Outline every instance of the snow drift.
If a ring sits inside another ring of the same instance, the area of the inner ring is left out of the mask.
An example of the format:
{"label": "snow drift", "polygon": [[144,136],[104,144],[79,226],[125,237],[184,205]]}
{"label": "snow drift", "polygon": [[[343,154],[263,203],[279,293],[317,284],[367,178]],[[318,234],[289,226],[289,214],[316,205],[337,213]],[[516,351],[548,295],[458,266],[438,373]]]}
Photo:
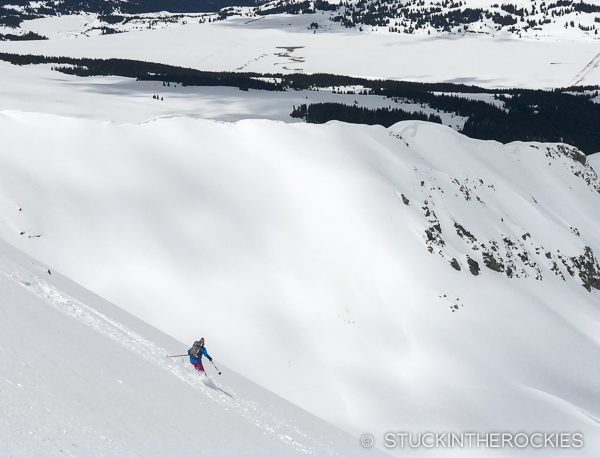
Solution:
{"label": "snow drift", "polygon": [[[385,431],[581,432],[586,443],[576,456],[595,456],[600,448],[600,402],[596,396],[600,356],[598,282],[600,183],[590,161],[568,145],[474,141],[442,126],[418,122],[402,122],[389,129],[335,123],[319,126],[253,120],[232,124],[180,118],[161,119],[143,124],[100,123],[38,114],[6,113],[0,116],[0,154],[0,235],[21,249],[172,336],[190,343],[203,334],[212,355],[251,379],[353,434],[372,433],[380,447]],[[543,449],[544,456],[573,456],[574,450]],[[468,454],[467,450],[426,450],[425,454]],[[519,450],[501,449],[494,456],[511,455]],[[486,456],[485,450],[471,450],[474,456]]]}

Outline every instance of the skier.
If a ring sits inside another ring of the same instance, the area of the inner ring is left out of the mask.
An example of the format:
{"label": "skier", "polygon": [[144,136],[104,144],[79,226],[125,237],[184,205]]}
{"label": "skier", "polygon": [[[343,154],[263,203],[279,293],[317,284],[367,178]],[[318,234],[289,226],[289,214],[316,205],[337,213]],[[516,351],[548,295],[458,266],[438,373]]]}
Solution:
{"label": "skier", "polygon": [[201,340],[195,342],[193,346],[188,350],[188,354],[190,358],[190,363],[199,371],[207,375],[202,364],[202,355],[206,356],[212,363],[212,359],[208,354],[204,344],[204,338],[199,339]]}

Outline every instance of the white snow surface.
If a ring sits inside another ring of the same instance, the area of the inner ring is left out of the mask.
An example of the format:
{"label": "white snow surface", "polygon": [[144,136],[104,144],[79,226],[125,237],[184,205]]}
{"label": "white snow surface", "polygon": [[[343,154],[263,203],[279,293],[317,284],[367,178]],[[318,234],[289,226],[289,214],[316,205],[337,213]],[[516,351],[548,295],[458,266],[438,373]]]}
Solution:
{"label": "white snow surface", "polygon": [[[594,169],[597,154],[587,162],[565,145],[485,142],[470,139],[442,126],[420,122],[402,122],[389,129],[333,122],[323,125],[252,120],[229,123],[177,117],[136,124],[83,120],[44,114],[5,112],[0,115],[0,237],[180,341],[191,343],[202,335],[212,356],[255,382],[353,434],[371,433],[381,448],[385,432],[580,432],[586,442],[582,449],[417,450],[429,456],[597,456],[600,450],[600,401],[596,393],[600,372],[600,304],[597,290],[586,291],[578,264],[588,249],[600,254],[600,184]],[[152,369],[163,381],[177,366],[142,361],[144,383]],[[484,252],[502,263],[503,274],[484,267]],[[86,369],[100,370],[81,348],[79,358]],[[11,341],[7,354],[32,354]],[[468,256],[480,264],[478,277],[469,272]],[[41,359],[21,356],[11,364],[33,364]],[[207,392],[226,400],[218,393],[200,386],[199,399]],[[117,368],[106,377],[125,381]],[[33,301],[47,301],[37,296],[40,285],[30,292]],[[191,408],[182,415],[188,425],[194,417]],[[1,283],[13,293],[19,285]],[[100,355],[107,362],[116,350]],[[123,389],[117,381],[110,393]],[[461,270],[450,267],[453,257]],[[131,364],[119,363],[119,371]]]}
{"label": "white snow surface", "polygon": [[[89,18],[47,18],[24,22],[23,28],[47,35],[52,39],[44,41],[0,41],[0,52],[98,58],[125,58],[157,62],[212,71],[238,71],[272,73],[318,72],[377,78],[387,78],[426,82],[444,81],[477,85],[484,87],[511,87],[544,88],[564,87],[574,84],[591,85],[600,84],[600,73],[597,69],[598,42],[567,37],[519,39],[512,36],[480,34],[456,35],[410,35],[372,31],[361,32],[337,26],[326,32],[314,34],[308,27],[311,22],[330,23],[326,14],[312,15],[273,15],[256,20],[246,17],[234,17],[211,23],[193,23],[166,29],[135,31],[114,35],[68,38],[71,29]],[[287,47],[297,47],[288,57],[282,50]]]}
{"label": "white snow surface", "polygon": [[0,323],[0,457],[45,457],[56,456],[79,457],[190,457],[205,456],[218,457],[249,456],[266,457],[319,456],[334,457],[383,456],[379,451],[363,449],[356,439],[249,381],[221,365],[222,376],[208,366],[209,377],[200,376],[186,360],[166,358],[167,354],[184,354],[188,347],[109,303],[0,240],[0,301],[2,312]]}

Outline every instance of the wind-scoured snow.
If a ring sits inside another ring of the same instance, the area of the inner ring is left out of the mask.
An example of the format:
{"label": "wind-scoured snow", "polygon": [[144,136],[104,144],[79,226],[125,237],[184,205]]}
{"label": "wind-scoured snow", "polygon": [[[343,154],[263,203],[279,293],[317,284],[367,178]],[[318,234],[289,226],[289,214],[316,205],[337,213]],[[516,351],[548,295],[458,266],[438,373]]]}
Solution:
{"label": "wind-scoured snow", "polygon": [[[600,352],[599,227],[600,189],[596,154],[588,159],[566,144],[477,142],[440,125],[405,121],[389,128],[333,123],[314,125],[252,120],[228,123],[182,118],[161,119],[138,125],[81,120],[49,115],[6,112],[0,115],[0,235],[11,243],[177,339],[190,343],[204,335],[211,355],[252,380],[355,435],[371,433],[381,448],[385,432],[582,433],[586,445],[580,449],[544,448],[543,456],[595,457],[600,449],[600,402],[597,397]],[[432,456],[512,456],[522,452],[507,447],[500,450],[420,450]],[[31,295],[55,293],[26,279]],[[232,402],[222,392],[211,393],[224,402]],[[530,447],[521,453],[538,453]]]}
{"label": "wind-scoured snow", "polygon": [[205,378],[195,371],[185,359],[168,359],[167,354],[185,354],[187,347],[110,304],[1,241],[0,246],[0,301],[2,308],[0,356],[0,455],[4,457],[95,456],[119,457],[214,456],[324,456],[329,457],[380,456],[374,449],[368,454],[355,439],[252,383],[221,365],[222,377],[206,362],[209,377]]}

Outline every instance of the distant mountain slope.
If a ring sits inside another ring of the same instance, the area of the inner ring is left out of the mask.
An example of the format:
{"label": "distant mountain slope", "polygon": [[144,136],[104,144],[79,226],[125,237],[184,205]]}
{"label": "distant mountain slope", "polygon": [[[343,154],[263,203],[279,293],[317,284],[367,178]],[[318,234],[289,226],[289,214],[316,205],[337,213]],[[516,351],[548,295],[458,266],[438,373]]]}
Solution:
{"label": "distant mountain slope", "polygon": [[17,28],[23,20],[56,15],[87,13],[99,14],[102,33],[124,32],[136,29],[133,23],[150,29],[161,23],[168,25],[187,23],[187,19],[179,21],[168,15],[137,16],[143,13],[155,13],[163,11],[173,13],[194,13],[207,12],[218,13],[209,20],[223,20],[230,16],[239,16],[259,18],[269,15],[307,15],[314,18],[309,27],[312,32],[327,31],[334,25],[365,31],[369,31],[424,35],[437,34],[452,35],[475,34],[500,35],[536,38],[597,40],[600,26],[600,5],[592,1],[564,0],[549,2],[534,0],[522,0],[500,3],[493,0],[352,0],[348,1],[324,0],[276,0],[272,1],[250,0],[182,0],[177,2],[169,0],[135,0],[130,2],[119,0],[70,0],[33,2],[21,0],[0,0],[0,25]]}
{"label": "distant mountain slope", "polygon": [[[600,263],[600,181],[593,166],[598,162],[563,144],[477,142],[438,124],[406,121],[388,128],[332,122],[324,125],[253,120],[224,123],[173,117],[140,124],[124,124],[16,112],[0,114],[0,216],[0,236],[184,342],[193,341],[201,331],[220,361],[300,406],[358,436],[369,431],[380,445],[385,432],[580,432],[586,440],[576,457],[596,458],[600,449],[600,402],[597,395],[600,351]],[[439,456],[522,456],[517,449],[497,450],[435,450]],[[575,456],[573,451],[548,448],[543,457]]]}
{"label": "distant mountain slope", "polygon": [[411,34],[450,33],[456,34],[463,33],[508,33],[523,36],[578,36],[598,39],[598,28],[600,28],[600,5],[592,1],[560,0],[556,2],[549,2],[533,0],[523,0],[499,3],[493,0],[404,0],[355,0],[340,2],[293,0],[277,0],[258,7],[257,14],[289,13],[296,14],[300,13],[309,14],[319,11],[335,11],[329,19],[348,27],[364,27],[387,28],[390,32]]}
{"label": "distant mountain slope", "polygon": [[[144,13],[152,13],[164,11],[174,13],[218,12],[222,8],[230,6],[251,6],[257,3],[253,0],[134,0],[130,1],[124,0],[64,0],[54,1],[0,0],[0,27],[17,29],[24,20],[34,19],[44,17],[85,13],[93,13],[101,15],[125,14],[134,15]],[[106,24],[111,24],[110,18],[105,18]]]}
{"label": "distant mountain slope", "polygon": [[187,347],[117,308],[58,274],[0,241],[0,335],[0,403],[2,410],[0,425],[0,455],[4,457],[84,456],[109,457],[191,457],[204,456],[229,458],[233,456],[268,457],[317,456],[334,457],[383,456],[374,449],[367,453],[355,439],[247,380],[221,365],[222,377],[207,362],[208,380],[196,372],[185,359],[167,359],[167,353],[181,354]]}
{"label": "distant mountain slope", "polygon": [[4,9],[3,14],[7,14],[6,10],[19,11],[32,14],[45,14],[49,15],[62,14],[71,14],[83,12],[108,14],[117,12],[134,14],[166,11],[175,13],[188,12],[215,12],[224,7],[233,5],[242,6],[249,6],[257,4],[254,0],[135,0],[131,1],[119,0],[67,0],[32,2],[25,0],[0,0],[0,6]]}

